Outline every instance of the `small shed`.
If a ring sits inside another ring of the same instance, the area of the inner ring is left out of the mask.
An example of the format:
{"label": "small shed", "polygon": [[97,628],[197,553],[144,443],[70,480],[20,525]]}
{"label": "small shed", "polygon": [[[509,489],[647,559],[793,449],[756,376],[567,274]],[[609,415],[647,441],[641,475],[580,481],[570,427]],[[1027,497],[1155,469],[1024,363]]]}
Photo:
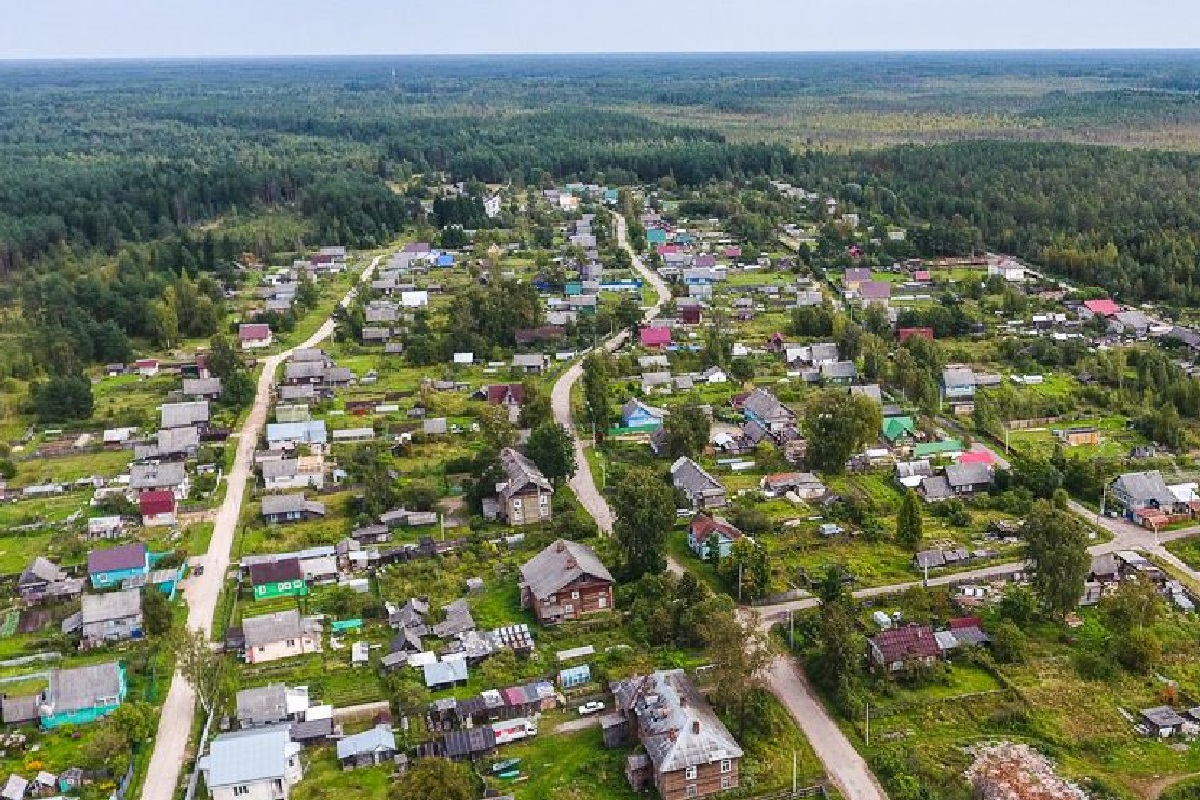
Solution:
{"label": "small shed", "polygon": [[566,668],[559,672],[558,679],[559,685],[564,689],[568,689],[580,686],[590,682],[591,678],[590,665],[584,664],[578,666]]}
{"label": "small shed", "polygon": [[1160,738],[1164,738],[1174,735],[1186,723],[1185,719],[1169,706],[1159,706],[1142,710],[1140,715],[1144,723],[1154,735]]}

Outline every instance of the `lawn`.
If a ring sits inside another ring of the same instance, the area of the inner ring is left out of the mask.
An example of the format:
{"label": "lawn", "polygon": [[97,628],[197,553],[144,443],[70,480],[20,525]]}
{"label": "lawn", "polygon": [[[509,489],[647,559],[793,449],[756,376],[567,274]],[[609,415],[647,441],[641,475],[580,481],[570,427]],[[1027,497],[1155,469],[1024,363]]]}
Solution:
{"label": "lawn", "polygon": [[292,797],[296,800],[337,800],[348,797],[354,797],[363,800],[385,800],[393,778],[394,767],[388,765],[350,770],[343,770],[337,761],[335,749],[329,745],[307,749],[303,756],[305,771],[304,779],[292,790]]}

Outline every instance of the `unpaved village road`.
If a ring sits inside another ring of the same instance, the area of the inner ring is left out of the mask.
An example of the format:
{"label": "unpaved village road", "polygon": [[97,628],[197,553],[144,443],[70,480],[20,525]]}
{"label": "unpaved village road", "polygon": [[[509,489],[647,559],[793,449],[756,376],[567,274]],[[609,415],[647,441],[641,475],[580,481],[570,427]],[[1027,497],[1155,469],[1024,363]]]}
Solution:
{"label": "unpaved village road", "polygon": [[[230,560],[230,554],[247,482],[252,476],[253,452],[266,420],[278,368],[295,349],[313,347],[330,337],[334,330],[334,320],[330,318],[307,340],[294,348],[265,358],[253,405],[239,434],[235,461],[227,479],[226,496],[216,515],[208,552],[195,562],[204,566],[204,573],[199,576],[193,575],[184,582],[183,591],[188,607],[188,627],[210,634],[213,618]],[[173,677],[162,712],[147,775],[141,794],[143,800],[172,800],[177,786],[195,711],[196,696],[192,688],[177,672]],[[369,280],[382,257],[375,258],[360,276],[359,284]],[[355,285],[340,302],[342,307],[348,306],[358,292]]]}

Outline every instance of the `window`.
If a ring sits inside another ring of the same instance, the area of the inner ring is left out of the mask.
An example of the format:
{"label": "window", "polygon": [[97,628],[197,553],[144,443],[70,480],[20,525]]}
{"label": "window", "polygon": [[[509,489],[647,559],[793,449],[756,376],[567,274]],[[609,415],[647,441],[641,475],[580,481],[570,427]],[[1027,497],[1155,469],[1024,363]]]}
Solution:
{"label": "window", "polygon": [[280,582],[278,585],[278,589],[281,591],[291,589],[291,582]]}
{"label": "window", "polygon": [[574,605],[569,603],[564,605],[564,613],[567,615],[572,615],[574,612]]}
{"label": "window", "polygon": [[248,795],[250,790],[249,786],[245,785],[239,785],[233,787],[233,796],[243,796]]}
{"label": "window", "polygon": [[575,600],[579,599],[580,595],[579,591],[572,591],[571,594],[571,599]]}
{"label": "window", "polygon": [[685,780],[695,780],[697,777],[697,766],[690,766],[685,768]]}
{"label": "window", "polygon": [[720,786],[722,790],[725,790],[733,787],[732,776],[727,775],[723,775],[721,778]]}
{"label": "window", "polygon": [[685,797],[690,798],[694,798],[698,796],[697,788],[695,784],[687,784],[685,791]]}
{"label": "window", "polygon": [[720,772],[723,774],[732,772],[732,762],[729,758],[721,761],[720,768]]}
{"label": "window", "polygon": [[522,498],[512,498],[512,507],[515,509],[522,509]]}
{"label": "window", "polygon": [[285,642],[287,647],[295,647],[296,645],[296,640],[290,639]]}
{"label": "window", "polygon": [[550,497],[548,494],[539,494],[539,504],[542,506],[549,506]]}
{"label": "window", "polygon": [[603,609],[608,607],[608,597],[605,593],[598,596],[598,607]]}

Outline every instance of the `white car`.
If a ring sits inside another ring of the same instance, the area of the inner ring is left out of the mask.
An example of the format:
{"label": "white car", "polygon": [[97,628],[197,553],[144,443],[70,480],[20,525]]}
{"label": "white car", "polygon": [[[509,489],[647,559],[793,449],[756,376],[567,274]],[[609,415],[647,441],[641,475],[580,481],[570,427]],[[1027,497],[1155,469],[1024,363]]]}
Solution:
{"label": "white car", "polygon": [[605,706],[603,702],[597,701],[590,701],[578,707],[578,712],[580,716],[585,716],[597,713],[604,710]]}

